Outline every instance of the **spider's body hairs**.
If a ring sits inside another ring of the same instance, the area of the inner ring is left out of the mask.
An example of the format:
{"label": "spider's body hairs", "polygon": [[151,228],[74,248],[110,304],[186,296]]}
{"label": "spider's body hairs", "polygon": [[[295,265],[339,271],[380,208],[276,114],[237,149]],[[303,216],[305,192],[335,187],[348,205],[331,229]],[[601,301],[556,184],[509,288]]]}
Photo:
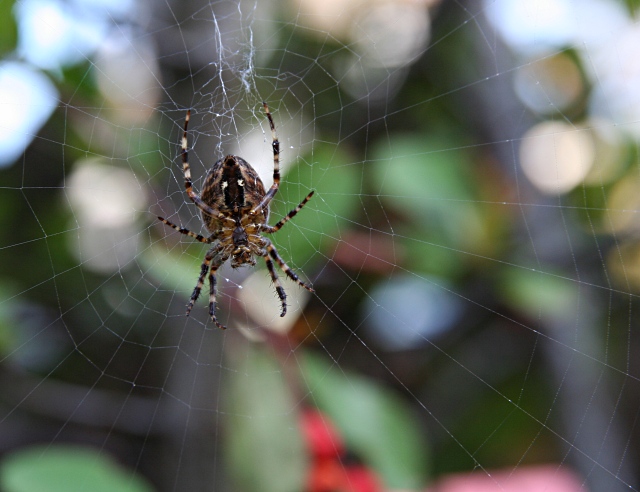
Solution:
{"label": "spider's body hairs", "polygon": [[267,224],[269,216],[269,204],[278,191],[280,181],[279,158],[280,149],[274,123],[267,104],[262,102],[271,129],[274,164],[273,184],[267,192],[257,172],[246,160],[234,155],[228,155],[216,162],[206,176],[201,195],[197,194],[193,188],[188,156],[187,130],[191,111],[186,114],[181,145],[181,152],[186,193],[199,209],[205,226],[212,235],[205,237],[180,227],[161,217],[157,218],[170,227],[203,243],[212,244],[205,256],[197,284],[190,299],[186,315],[189,315],[203,287],[205,278],[208,272],[210,287],[209,313],[215,324],[222,329],[226,328],[216,319],[216,270],[229,259],[233,269],[245,265],[256,265],[255,255],[263,257],[281,303],[281,317],[287,312],[286,295],[274,268],[274,260],[289,278],[311,292],[312,288],[300,279],[283,260],[269,239],[260,233],[275,233],[298,213],[313,195],[314,191],[310,192],[300,204],[272,227]]}

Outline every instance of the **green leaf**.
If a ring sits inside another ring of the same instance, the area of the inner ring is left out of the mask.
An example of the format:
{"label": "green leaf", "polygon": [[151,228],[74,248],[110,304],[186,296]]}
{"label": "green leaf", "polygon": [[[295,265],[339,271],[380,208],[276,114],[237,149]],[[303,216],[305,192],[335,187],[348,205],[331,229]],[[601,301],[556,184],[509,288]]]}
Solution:
{"label": "green leaf", "polygon": [[[181,244],[168,249],[169,240],[154,243],[142,251],[137,259],[146,275],[150,275],[158,281],[162,286],[170,286],[179,293],[183,295],[185,299],[189,298],[192,292],[199,274],[201,264],[207,249],[203,244],[195,241],[183,251]],[[168,234],[172,234],[172,230],[167,227]]]}
{"label": "green leaf", "polygon": [[17,36],[17,29],[13,13],[14,1],[10,0],[2,0],[0,3],[0,55],[4,55],[14,50],[16,46]]}
{"label": "green leaf", "polygon": [[111,492],[116,490],[120,492],[149,492],[154,490],[145,479],[131,471],[127,471],[105,453],[86,447],[67,445],[53,445],[49,446],[35,446],[20,450],[6,456],[0,464],[0,487],[5,492]]}
{"label": "green leaf", "polygon": [[427,478],[430,460],[426,443],[423,437],[423,430],[405,403],[390,392],[361,377],[346,372],[335,365],[331,365],[319,357],[312,357],[307,355],[303,366],[310,392],[319,408],[328,414],[343,435],[347,447],[354,452],[380,475],[387,489],[418,489],[424,486]]}
{"label": "green leaf", "polygon": [[541,317],[545,318],[562,319],[573,316],[580,305],[580,300],[574,279],[564,278],[549,272],[537,271],[533,269],[510,269],[502,275],[501,289],[503,293],[503,298],[513,307],[535,319]]}
{"label": "green leaf", "polygon": [[226,442],[228,462],[228,469],[238,486],[237,490],[245,492],[298,492],[302,490],[308,467],[306,452],[299,427],[296,405],[285,383],[284,377],[275,361],[255,346],[250,346],[244,354],[235,353],[233,357],[242,357],[243,364],[228,378],[225,386],[228,391],[224,400],[230,403],[226,409]]}
{"label": "green leaf", "polygon": [[375,192],[381,194],[384,200],[408,217],[415,231],[416,224],[423,225],[426,237],[444,238],[453,246],[467,250],[471,249],[486,236],[485,226],[479,205],[474,197],[473,172],[468,153],[460,147],[460,143],[435,136],[428,138],[414,136],[394,135],[383,145],[374,146],[371,156],[373,160],[371,171]]}

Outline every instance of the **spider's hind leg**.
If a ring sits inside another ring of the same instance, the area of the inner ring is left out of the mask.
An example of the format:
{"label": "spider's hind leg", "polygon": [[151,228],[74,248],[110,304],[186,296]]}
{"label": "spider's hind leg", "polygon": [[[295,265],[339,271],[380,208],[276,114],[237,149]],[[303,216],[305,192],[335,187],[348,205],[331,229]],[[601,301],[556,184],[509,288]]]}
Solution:
{"label": "spider's hind leg", "polygon": [[279,298],[280,298],[282,307],[280,316],[284,317],[287,311],[287,306],[286,302],[287,296],[276,272],[272,259],[273,259],[287,276],[298,284],[306,289],[310,292],[314,292],[313,288],[312,288],[304,282],[300,280],[296,274],[282,259],[279,255],[276,249],[269,240],[263,237],[265,248],[261,254],[264,258],[270,275]]}
{"label": "spider's hind leg", "polygon": [[298,276],[284,261],[279,255],[276,249],[270,241],[266,244],[266,250],[273,260],[277,262],[282,271],[292,280],[310,292],[314,293],[314,289],[301,280],[300,280]]}
{"label": "spider's hind leg", "polygon": [[285,317],[287,310],[287,306],[286,302],[287,296],[285,291],[281,284],[278,276],[276,272],[272,261],[266,254],[264,257],[270,275],[281,303],[281,310],[280,317]]}
{"label": "spider's hind leg", "polygon": [[209,272],[210,295],[209,300],[209,314],[212,320],[216,325],[219,328],[223,330],[227,328],[217,320],[216,313],[216,276],[216,272],[220,265],[213,264]]}
{"label": "spider's hind leg", "polygon": [[204,283],[204,279],[206,275],[209,270],[212,257],[213,255],[207,254],[201,266],[201,272],[196,285],[190,299],[185,316],[189,316],[191,311],[201,292]]}
{"label": "spider's hind leg", "polygon": [[189,316],[192,309],[200,295],[204,282],[205,276],[209,273],[210,292],[209,303],[209,313],[213,322],[222,330],[227,328],[218,321],[215,314],[216,310],[216,280],[215,275],[218,269],[226,258],[217,258],[212,264],[212,261],[220,251],[220,244],[210,249],[207,253],[201,267],[201,272],[196,285],[190,299],[187,310],[186,316]]}

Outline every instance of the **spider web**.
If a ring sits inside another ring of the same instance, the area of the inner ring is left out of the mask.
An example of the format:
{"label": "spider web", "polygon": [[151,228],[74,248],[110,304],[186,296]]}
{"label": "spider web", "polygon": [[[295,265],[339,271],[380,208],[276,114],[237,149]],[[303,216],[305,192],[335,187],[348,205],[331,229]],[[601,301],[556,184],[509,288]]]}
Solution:
{"label": "spider web", "polygon": [[[499,490],[594,491],[639,490],[638,258],[638,82],[636,2],[544,0],[320,2],[183,2],[22,0],[4,4],[0,104],[3,130],[0,343],[1,482],[3,490],[43,490],[43,483],[65,490],[344,490]],[[269,103],[280,141],[282,185],[270,208],[272,225],[315,189],[313,199],[272,238],[285,262],[316,290],[312,296],[278,272],[288,297],[288,315],[279,317],[279,301],[261,258],[255,268],[218,270],[218,317],[229,328],[222,332],[210,321],[205,291],[187,319],[184,314],[207,247],[161,224],[157,215],[205,236],[198,211],[185,193],[179,146],[186,110],[190,108],[189,157],[196,191],[213,162],[230,153],[252,163],[268,188],[273,170],[271,135],[261,102]]]}

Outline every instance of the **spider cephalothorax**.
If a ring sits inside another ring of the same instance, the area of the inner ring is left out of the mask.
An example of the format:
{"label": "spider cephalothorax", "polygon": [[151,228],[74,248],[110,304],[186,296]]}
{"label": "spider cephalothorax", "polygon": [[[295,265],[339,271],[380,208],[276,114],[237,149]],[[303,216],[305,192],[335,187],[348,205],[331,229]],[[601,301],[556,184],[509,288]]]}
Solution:
{"label": "spider cephalothorax", "polygon": [[188,160],[187,131],[190,115],[188,110],[185,120],[181,149],[186,192],[199,209],[205,226],[211,235],[207,238],[180,227],[161,217],[157,219],[180,232],[212,246],[207,252],[201,267],[201,272],[187,308],[187,317],[199,296],[208,271],[210,287],[209,314],[218,327],[225,328],[216,318],[216,270],[229,259],[233,269],[245,265],[252,266],[256,264],[255,256],[263,256],[281,303],[281,317],[286,314],[286,293],[281,285],[273,264],[274,260],[290,279],[313,293],[312,288],[305,283],[286,265],[269,239],[260,233],[275,233],[288,221],[295,216],[314,194],[312,190],[299,205],[273,226],[268,226],[269,204],[278,191],[280,181],[279,162],[279,146],[274,123],[267,104],[262,103],[271,128],[274,164],[273,185],[266,193],[259,175],[247,161],[235,155],[228,155],[215,163],[206,176],[201,195],[194,192]]}

